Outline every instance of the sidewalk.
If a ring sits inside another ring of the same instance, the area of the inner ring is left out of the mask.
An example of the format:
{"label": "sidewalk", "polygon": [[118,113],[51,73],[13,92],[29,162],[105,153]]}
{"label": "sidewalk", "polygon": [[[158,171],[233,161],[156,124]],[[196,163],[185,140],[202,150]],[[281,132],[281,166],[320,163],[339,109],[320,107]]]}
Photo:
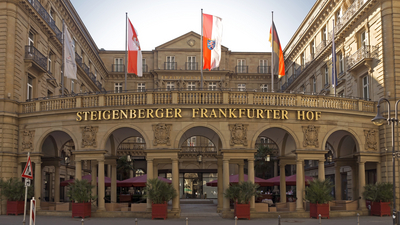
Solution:
{"label": "sidewalk", "polygon": [[[36,225],[81,225],[81,218],[60,217],[40,216],[36,220]],[[86,218],[84,221],[84,225],[135,225],[135,218]],[[210,216],[208,217],[188,217],[189,221],[189,225],[234,225],[235,223],[234,219],[223,219],[218,216]],[[185,218],[178,219],[156,220],[138,218],[138,225],[186,225]],[[360,216],[360,225],[392,225],[392,218],[388,216],[383,217],[371,216]],[[322,219],[322,225],[357,225],[357,217],[342,217],[340,218]],[[281,220],[281,225],[289,225],[302,224],[307,225],[319,225],[318,219],[308,219],[286,218]],[[242,219],[237,222],[238,225],[260,225],[258,224],[278,225],[278,219],[262,219],[242,220]],[[23,215],[16,216],[12,216],[0,215],[0,225],[22,225]],[[26,225],[29,225],[29,217],[28,215]]]}

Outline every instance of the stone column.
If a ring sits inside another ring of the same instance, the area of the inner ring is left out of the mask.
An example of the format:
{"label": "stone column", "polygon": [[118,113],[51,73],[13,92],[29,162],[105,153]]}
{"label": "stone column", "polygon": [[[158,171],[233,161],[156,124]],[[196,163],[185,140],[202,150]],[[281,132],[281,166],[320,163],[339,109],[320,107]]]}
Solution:
{"label": "stone column", "polygon": [[341,166],[336,163],[335,166],[335,194],[336,200],[342,200],[342,196],[341,183],[341,177],[340,170]]}
{"label": "stone column", "polygon": [[352,172],[352,200],[356,200],[358,197],[358,179],[356,179],[357,177],[357,167],[354,165],[351,166]]}
{"label": "stone column", "polygon": [[[17,163],[17,177],[20,177],[22,174],[22,167],[21,163]],[[32,168],[31,169],[32,171]]]}
{"label": "stone column", "polygon": [[325,174],[324,161],[320,160],[318,162],[318,178],[320,181],[324,181],[325,179]]}
{"label": "stone column", "polygon": [[[249,158],[248,161],[248,181],[252,182],[253,184],[254,182],[255,177],[254,166],[254,158]],[[250,208],[251,210],[255,210],[255,198],[253,195],[250,200]]]}
{"label": "stone column", "polygon": [[[365,199],[363,198],[361,194],[364,192],[365,180],[365,162],[358,162],[359,164],[359,175],[358,179],[359,183],[359,189],[358,187],[359,192],[358,192],[360,197],[361,197],[359,201],[359,209],[365,209],[366,207]],[[357,195],[356,197],[358,197]]]}
{"label": "stone column", "polygon": [[104,201],[105,193],[105,178],[104,163],[104,159],[98,161],[98,211],[105,211],[105,199]]}
{"label": "stone column", "polygon": [[172,160],[172,184],[174,188],[177,192],[177,196],[176,197],[172,199],[172,211],[176,211],[175,212],[179,211],[180,205],[179,195],[180,197],[179,190],[179,173],[178,160],[179,159],[175,158],[173,159]]}
{"label": "stone column", "polygon": [[[148,159],[147,162],[147,180],[149,180],[153,178],[153,159]],[[149,198],[147,198],[147,211],[151,211],[152,206],[151,202]]]}
{"label": "stone column", "polygon": [[[223,159],[223,194],[229,187],[229,159]],[[224,197],[223,204],[223,211],[230,211],[230,203],[228,198]]]}
{"label": "stone column", "polygon": [[[91,184],[94,186],[92,190],[92,196],[95,195],[97,195],[97,185],[98,187],[97,182],[97,162],[93,160],[91,162],[91,176],[92,176],[91,180]],[[96,206],[97,204],[97,200],[98,199],[94,200]]]}
{"label": "stone column", "polygon": [[107,177],[110,177],[111,179],[111,165],[107,164]]}
{"label": "stone column", "polygon": [[[274,177],[277,177],[278,175],[278,162],[276,159],[274,162]],[[273,192],[276,193],[278,190],[278,186],[274,186]]]}
{"label": "stone column", "polygon": [[221,156],[220,158],[219,156],[217,160],[218,172],[217,189],[218,195],[218,199],[217,212],[221,212],[223,208],[223,199],[224,201],[223,194],[223,164]]}
{"label": "stone column", "polygon": [[297,197],[296,204],[296,211],[304,211],[303,204],[303,195],[304,181],[304,177],[303,164],[303,160],[296,160],[296,193]]}
{"label": "stone column", "polygon": [[158,178],[158,163],[153,163],[153,178]]}
{"label": "stone column", "polygon": [[60,169],[59,165],[56,165],[55,168],[55,173],[54,190],[54,202],[60,202]]}
{"label": "stone column", "polygon": [[130,178],[133,178],[134,176],[134,171],[132,170],[130,170]]}
{"label": "stone column", "polygon": [[382,181],[382,176],[381,172],[382,174],[381,169],[381,163],[379,162],[377,162],[376,169],[377,179],[377,183],[383,182]]}
{"label": "stone column", "polygon": [[286,183],[285,178],[286,180],[285,173],[285,166],[286,165],[282,164],[280,166],[280,202],[286,202]]}
{"label": "stone column", "polygon": [[116,164],[112,164],[111,167],[111,203],[116,203],[117,201],[117,185],[116,181],[117,179],[117,168]]}
{"label": "stone column", "polygon": [[41,162],[39,161],[40,162],[35,162],[34,182],[34,196],[36,200],[36,209],[39,210],[40,208],[41,195],[42,183],[41,177],[42,173],[41,168]]}
{"label": "stone column", "polygon": [[241,162],[238,163],[239,167],[239,182],[243,182],[244,180],[244,162],[242,159]]}
{"label": "stone column", "polygon": [[82,167],[81,160],[75,160],[75,179],[77,180],[81,180],[82,178]]}

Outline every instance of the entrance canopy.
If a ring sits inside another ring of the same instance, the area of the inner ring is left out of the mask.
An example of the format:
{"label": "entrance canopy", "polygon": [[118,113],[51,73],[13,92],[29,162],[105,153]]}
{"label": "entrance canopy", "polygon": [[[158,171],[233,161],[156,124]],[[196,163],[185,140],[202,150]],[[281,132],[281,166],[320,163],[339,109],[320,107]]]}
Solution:
{"label": "entrance canopy", "polygon": [[[266,180],[265,186],[280,186],[280,176],[278,176]],[[287,186],[296,186],[296,174],[293,175],[285,177],[286,185]],[[314,179],[313,177],[305,176],[305,184],[308,185],[309,185],[309,181],[311,181]]]}
{"label": "entrance canopy", "polygon": [[[147,174],[144,175],[127,179],[119,182],[118,185],[120,187],[145,187],[147,182]],[[168,183],[170,184],[173,182],[170,180],[162,177],[158,177],[160,180]]]}
{"label": "entrance canopy", "polygon": [[[231,184],[235,184],[239,183],[239,175],[237,174],[235,175],[231,175],[229,178],[230,185]],[[261,186],[269,186],[271,185],[267,185],[266,180],[262,179],[263,178],[254,177],[255,183],[259,184]],[[217,187],[218,185],[218,180],[213,180],[215,181],[207,182],[206,185],[208,186]],[[244,174],[244,181],[247,181],[248,179],[248,175]]]}
{"label": "entrance canopy", "polygon": [[[71,180],[67,180],[60,183],[60,185],[61,187],[66,186],[69,184],[73,184],[75,180],[76,179],[69,179]],[[105,186],[108,187],[112,186],[111,185],[111,178],[107,177],[104,177],[105,182]],[[91,182],[92,176],[90,175],[86,175],[81,178],[85,180],[86,180],[90,182]],[[117,187],[121,181],[119,181],[117,180],[116,183],[117,181]],[[98,181],[98,176],[97,178],[97,183]]]}

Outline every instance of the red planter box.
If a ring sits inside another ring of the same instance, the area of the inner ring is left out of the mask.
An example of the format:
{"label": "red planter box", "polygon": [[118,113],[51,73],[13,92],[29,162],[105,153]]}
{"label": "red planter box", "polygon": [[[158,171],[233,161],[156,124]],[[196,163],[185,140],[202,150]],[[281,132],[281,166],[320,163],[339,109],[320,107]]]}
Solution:
{"label": "red planter box", "polygon": [[250,220],[250,204],[241,204],[235,203],[234,213],[237,218],[248,218],[246,219]]}
{"label": "red planter box", "polygon": [[390,202],[372,202],[371,207],[371,215],[378,215],[382,217],[382,215],[386,215],[390,216],[391,214]]}
{"label": "red planter box", "polygon": [[157,218],[163,218],[165,220],[167,217],[167,204],[166,202],[162,204],[156,204],[152,203],[152,219]]}
{"label": "red planter box", "polygon": [[321,218],[324,217],[328,218],[329,220],[329,203],[323,204],[318,204],[310,203],[310,218],[315,217],[315,218],[319,218],[319,214],[321,214]]}
{"label": "red planter box", "polygon": [[7,199],[7,215],[12,214],[18,215],[19,214],[24,214],[24,201],[8,201]]}
{"label": "red planter box", "polygon": [[84,218],[87,217],[91,217],[91,203],[89,202],[87,203],[72,203],[72,218],[75,217],[80,217]]}

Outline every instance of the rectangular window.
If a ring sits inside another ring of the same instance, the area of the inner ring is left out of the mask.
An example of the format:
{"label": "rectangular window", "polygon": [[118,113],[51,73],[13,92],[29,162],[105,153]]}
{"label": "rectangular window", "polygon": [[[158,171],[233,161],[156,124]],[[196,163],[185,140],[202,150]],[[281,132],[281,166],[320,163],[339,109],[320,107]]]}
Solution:
{"label": "rectangular window", "polygon": [[329,71],[328,66],[325,66],[324,69],[324,74],[325,82],[325,86],[328,86],[329,84]]}
{"label": "rectangular window", "polygon": [[268,84],[262,84],[260,88],[262,92],[268,92]]}
{"label": "rectangular window", "polygon": [[48,62],[48,72],[51,76],[52,72],[52,63],[53,53],[51,52],[49,53]]}
{"label": "rectangular window", "polygon": [[71,80],[71,93],[74,93],[74,80]]}
{"label": "rectangular window", "polygon": [[142,61],[142,71],[143,73],[148,72],[146,61],[147,60],[143,58]]}
{"label": "rectangular window", "polygon": [[31,31],[29,31],[28,44],[30,46],[34,46],[34,33]]}
{"label": "rectangular window", "polygon": [[114,93],[121,93],[122,91],[122,83],[115,83],[114,86]]}
{"label": "rectangular window", "polygon": [[237,62],[237,73],[247,73],[246,68],[246,60],[244,59],[238,59]]}
{"label": "rectangular window", "polygon": [[168,91],[174,90],[175,84],[174,86],[174,82],[167,82],[167,85],[166,86]]}
{"label": "rectangular window", "polygon": [[137,86],[138,92],[145,92],[145,83],[138,83]]}
{"label": "rectangular window", "polygon": [[121,58],[115,58],[114,61],[114,65],[113,72],[124,72],[124,68],[123,59]]}
{"label": "rectangular window", "polygon": [[238,87],[238,91],[245,91],[246,89],[246,84],[238,84],[237,87]]}
{"label": "rectangular window", "polygon": [[195,82],[188,82],[187,87],[188,90],[195,90],[196,84],[195,86]]}
{"label": "rectangular window", "polygon": [[344,91],[342,91],[338,93],[338,97],[339,97],[343,98],[344,96]]}
{"label": "rectangular window", "polygon": [[313,89],[313,93],[316,93],[316,79],[315,75],[312,79]]}
{"label": "rectangular window", "polygon": [[368,76],[364,76],[362,79],[363,87],[363,99],[365,100],[369,100],[369,81]]}
{"label": "rectangular window", "polygon": [[310,44],[310,51],[312,59],[314,58],[315,48],[315,43],[313,39]]}
{"label": "rectangular window", "polygon": [[301,54],[301,59],[300,57],[301,63],[301,67],[304,68],[305,63],[305,59],[304,52]]}
{"label": "rectangular window", "polygon": [[259,73],[268,73],[268,60],[262,59],[264,60],[259,60]]}
{"label": "rectangular window", "polygon": [[342,53],[339,53],[338,57],[339,61],[339,74],[342,74],[344,71],[344,64],[343,57]]}
{"label": "rectangular window", "polygon": [[336,22],[337,22],[341,19],[342,15],[342,11],[340,8],[336,13]]}
{"label": "rectangular window", "polygon": [[360,48],[366,46],[364,45],[368,45],[367,35],[368,34],[364,31],[360,33]]}
{"label": "rectangular window", "polygon": [[194,70],[198,69],[196,67],[196,57],[194,56],[188,56],[187,59],[187,66],[186,66],[187,68],[185,69],[190,70]]}
{"label": "rectangular window", "polygon": [[166,59],[166,64],[165,69],[168,70],[173,70],[177,69],[175,67],[175,57],[173,56],[167,56]]}
{"label": "rectangular window", "polygon": [[216,90],[217,89],[217,85],[216,82],[210,82],[208,85],[208,89],[211,90]]}
{"label": "rectangular window", "polygon": [[32,100],[33,96],[33,78],[29,76],[28,75],[27,90],[27,100]]}
{"label": "rectangular window", "polygon": [[327,39],[327,29],[325,25],[322,29],[321,34],[322,35],[321,38],[322,41],[326,41]]}
{"label": "rectangular window", "polygon": [[50,8],[49,13],[50,17],[54,20],[54,9],[52,8]]}

